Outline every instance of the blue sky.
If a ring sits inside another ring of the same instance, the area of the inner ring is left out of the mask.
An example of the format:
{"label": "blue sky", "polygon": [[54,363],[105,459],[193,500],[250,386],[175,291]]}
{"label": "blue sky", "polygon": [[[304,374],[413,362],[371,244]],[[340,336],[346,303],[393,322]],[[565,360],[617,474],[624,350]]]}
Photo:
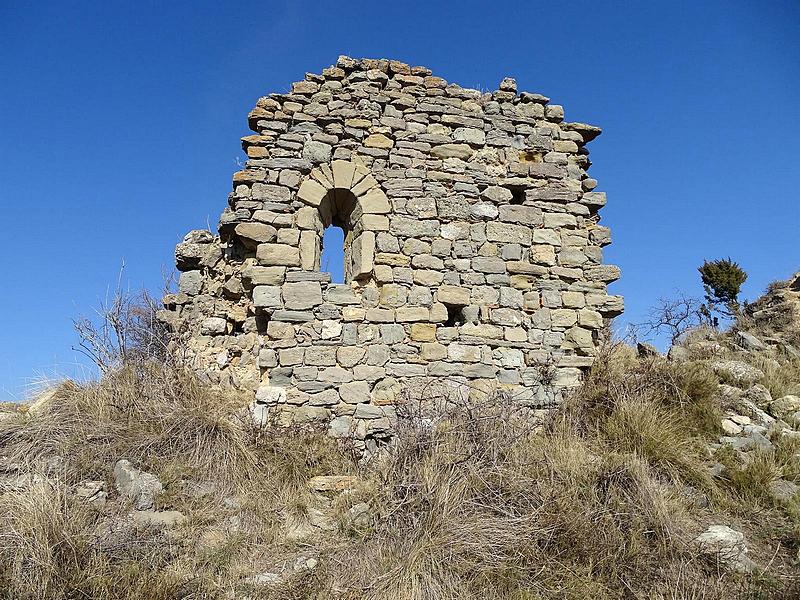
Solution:
{"label": "blue sky", "polygon": [[705,258],[732,256],[751,274],[742,295],[754,299],[770,281],[800,269],[797,142],[800,138],[800,2],[788,1],[514,2],[291,2],[17,2],[5,0],[0,2],[0,183],[5,249],[0,258],[5,291],[0,297],[0,399],[19,398],[37,377],[80,374],[71,318],[91,311],[115,284],[123,261],[126,286],[160,289],[163,268],[171,268],[173,248],[187,230],[215,225],[242,155],[238,137],[247,134],[246,114],[260,95],[289,89],[290,83],[333,63],[338,55],[396,58],[428,67],[449,81],[492,91],[504,76],[515,76],[521,90],[543,93],[565,107],[567,119],[599,124],[605,131],[591,146],[592,174],[610,200],[601,215],[615,236],[606,261],[622,266],[623,277],[611,289],[626,296],[627,311],[620,323],[640,320],[656,299],[678,289],[701,295],[697,268]]}

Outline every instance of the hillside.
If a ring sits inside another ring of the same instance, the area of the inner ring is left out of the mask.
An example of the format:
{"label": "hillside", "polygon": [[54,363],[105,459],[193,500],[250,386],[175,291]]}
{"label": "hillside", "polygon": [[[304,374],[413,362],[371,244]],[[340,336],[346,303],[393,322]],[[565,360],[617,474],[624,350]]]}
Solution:
{"label": "hillside", "polygon": [[752,304],[731,331],[693,330],[671,349],[669,357],[617,343],[605,345],[587,381],[554,412],[529,411],[500,396],[480,401],[449,398],[432,411],[424,402],[398,406],[396,444],[365,463],[353,448],[309,428],[259,425],[245,396],[211,390],[170,364],[136,359],[93,383],[64,382],[27,405],[0,407],[0,540],[0,598],[509,598],[514,599],[555,598],[797,598],[800,590],[800,278],[797,274]]}

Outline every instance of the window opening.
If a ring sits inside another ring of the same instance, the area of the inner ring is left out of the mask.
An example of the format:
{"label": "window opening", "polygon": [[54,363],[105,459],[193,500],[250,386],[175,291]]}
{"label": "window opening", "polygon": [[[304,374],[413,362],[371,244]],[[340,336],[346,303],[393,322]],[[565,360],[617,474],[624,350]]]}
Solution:
{"label": "window opening", "polygon": [[344,248],[345,234],[342,227],[335,225],[331,225],[325,229],[322,240],[322,247],[320,263],[322,272],[330,273],[332,283],[345,283],[345,252]]}
{"label": "window opening", "polygon": [[448,316],[445,322],[445,327],[456,327],[465,323],[465,318],[463,312],[463,307],[454,305],[446,305]]}
{"label": "window opening", "polygon": [[514,186],[509,188],[512,194],[512,199],[510,200],[510,204],[515,205],[522,205],[525,200],[525,189],[521,187]]}
{"label": "window opening", "polygon": [[349,263],[350,259],[350,249],[354,212],[357,202],[355,195],[350,190],[338,188],[329,191],[323,199],[319,208],[321,218],[325,228],[320,243],[320,271],[330,273],[332,283],[345,283],[350,281]]}

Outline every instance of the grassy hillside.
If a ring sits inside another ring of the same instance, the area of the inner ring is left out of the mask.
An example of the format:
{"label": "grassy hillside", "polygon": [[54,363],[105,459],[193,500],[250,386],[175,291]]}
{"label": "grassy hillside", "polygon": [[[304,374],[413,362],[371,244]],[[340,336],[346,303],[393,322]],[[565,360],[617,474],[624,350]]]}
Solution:
{"label": "grassy hillside", "polygon": [[[92,384],[65,382],[30,404],[0,411],[0,587],[2,598],[370,598],[413,599],[666,598],[800,598],[800,497],[792,486],[800,481],[800,407],[793,411],[792,398],[800,393],[800,360],[774,345],[762,350],[745,349],[734,332],[694,331],[670,359],[640,355],[620,343],[605,348],[586,384],[556,412],[543,414],[522,409],[503,397],[441,403],[433,420],[424,405],[409,405],[399,412],[397,445],[367,462],[318,431],[255,427],[246,398],[208,390],[180,369],[146,360],[131,360]],[[709,551],[696,538],[714,524],[740,532],[748,552]]]}

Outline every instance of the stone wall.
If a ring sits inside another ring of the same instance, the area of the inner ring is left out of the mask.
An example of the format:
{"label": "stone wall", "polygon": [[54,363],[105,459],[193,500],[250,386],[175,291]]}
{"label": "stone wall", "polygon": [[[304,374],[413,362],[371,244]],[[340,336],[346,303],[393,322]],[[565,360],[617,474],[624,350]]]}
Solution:
{"label": "stone wall", "polygon": [[[607,294],[607,284],[619,278],[619,269],[602,263],[602,247],[611,242],[608,228],[599,225],[598,211],[607,199],[586,172],[590,164],[586,144],[601,132],[596,126],[564,121],[564,110],[539,94],[517,92],[514,79],[503,79],[498,90],[487,94],[448,83],[426,69],[392,61],[340,57],[337,64],[292,85],[291,93],[263,96],[248,117],[253,134],[242,139],[247,168],[234,174],[233,189],[219,223],[219,238],[206,231],[192,231],[176,249],[181,291],[166,297],[162,318],[181,333],[187,358],[210,383],[254,391],[257,415],[275,415],[285,423],[320,420],[329,423],[332,436],[352,436],[366,448],[388,433],[399,394],[485,394],[500,390],[521,404],[540,408],[558,402],[564,389],[576,385],[596,352],[605,319],[622,313],[622,297]],[[331,224],[345,229],[345,284],[332,284],[320,267],[322,234]]]}

